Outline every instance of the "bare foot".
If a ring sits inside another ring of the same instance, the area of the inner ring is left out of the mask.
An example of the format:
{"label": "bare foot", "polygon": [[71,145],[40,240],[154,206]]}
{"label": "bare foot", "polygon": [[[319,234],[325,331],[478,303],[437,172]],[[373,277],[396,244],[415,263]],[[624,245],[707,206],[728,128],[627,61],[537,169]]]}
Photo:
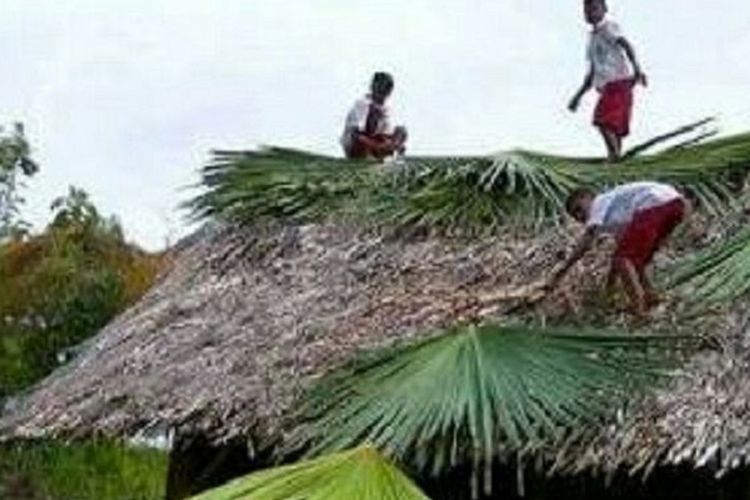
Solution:
{"label": "bare foot", "polygon": [[648,310],[643,310],[645,309],[631,307],[629,310],[630,313],[633,317],[634,326],[644,326],[651,322],[651,318]]}
{"label": "bare foot", "polygon": [[648,310],[655,308],[664,302],[664,297],[654,292],[647,293],[645,298],[646,306]]}
{"label": "bare foot", "polygon": [[629,303],[627,310],[634,317],[639,320],[650,320],[649,313],[651,308],[648,296],[643,299],[644,300],[639,300],[634,303]]}

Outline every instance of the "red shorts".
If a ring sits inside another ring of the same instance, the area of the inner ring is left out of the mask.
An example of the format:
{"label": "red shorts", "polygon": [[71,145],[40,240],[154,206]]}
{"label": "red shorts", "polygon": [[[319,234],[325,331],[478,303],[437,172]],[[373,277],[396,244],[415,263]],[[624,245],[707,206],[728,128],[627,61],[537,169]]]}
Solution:
{"label": "red shorts", "polygon": [[[357,159],[380,158],[383,156],[382,150],[375,148],[361,140],[359,134],[354,134],[351,145],[348,151],[346,151],[346,156],[351,159]],[[378,146],[384,145],[392,140],[389,135],[374,135],[367,138]]]}
{"label": "red shorts", "polygon": [[613,259],[628,259],[638,271],[642,271],[652,260],[656,252],[665,240],[682,221],[685,215],[685,202],[681,197],[664,204],[636,212],[630,224],[623,230],[619,236],[615,253]]}
{"label": "red shorts", "polygon": [[633,80],[620,80],[608,84],[601,90],[599,101],[595,109],[593,123],[596,127],[606,130],[615,134],[619,137],[626,137],[630,131],[630,126],[633,104],[633,88],[634,84]]}

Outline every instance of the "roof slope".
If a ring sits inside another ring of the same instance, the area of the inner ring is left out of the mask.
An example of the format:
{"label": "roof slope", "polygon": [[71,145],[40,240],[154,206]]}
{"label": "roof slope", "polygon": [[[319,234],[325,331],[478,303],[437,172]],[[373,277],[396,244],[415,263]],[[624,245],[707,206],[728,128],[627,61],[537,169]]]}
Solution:
{"label": "roof slope", "polygon": [[[389,237],[351,226],[322,224],[268,229],[218,230],[187,247],[178,259],[173,271],[135,307],[125,313],[98,335],[79,359],[43,382],[0,420],[0,435],[20,437],[109,435],[129,436],[157,425],[184,426],[203,432],[216,442],[242,437],[255,441],[279,437],[282,421],[302,389],[317,376],[364,351],[412,339],[472,313],[471,304],[479,295],[517,288],[543,275],[555,254],[570,242],[557,230],[531,240],[515,234],[471,242],[432,237]],[[750,407],[750,356],[742,340],[747,321],[740,309],[728,316],[698,320],[685,328],[707,332],[720,332],[728,347],[724,354],[702,354],[687,369],[688,376],[632,408],[625,422],[594,431],[590,440],[579,440],[559,454],[565,467],[614,467],[621,464],[646,469],[664,461],[735,467],[750,453],[750,429],[742,419]],[[607,242],[570,277],[577,296],[590,299],[606,271]],[[581,305],[564,293],[546,301],[536,313],[551,316],[567,313]],[[669,310],[661,312],[660,320],[668,329],[673,327]],[[502,316],[502,307],[492,313]]]}
{"label": "roof slope", "polygon": [[707,352],[697,356],[685,370],[685,375],[668,388],[657,392],[634,408],[624,422],[607,427],[586,447],[575,447],[572,455],[561,461],[566,466],[572,463],[578,468],[594,467],[610,470],[622,464],[632,472],[649,473],[654,467],[665,464],[674,465],[686,464],[700,468],[707,467],[720,476],[730,470],[750,464],[750,427],[747,422],[750,409],[750,342],[747,335],[750,331],[745,317],[743,324],[725,325],[739,335],[729,341],[720,352]]}
{"label": "roof slope", "polygon": [[19,436],[109,434],[126,436],[156,424],[192,425],[220,441],[240,435],[269,436],[277,432],[279,420],[309,377],[324,372],[362,351],[409,339],[452,322],[475,295],[517,285],[544,270],[548,253],[535,251],[541,245],[563,245],[551,235],[530,247],[527,240],[495,238],[469,244],[435,238],[389,238],[350,227],[310,225],[257,232],[253,230],[223,231],[193,245],[182,254],[169,276],[137,305],[104,329],[78,361],[46,380],[0,422],[0,428]]}

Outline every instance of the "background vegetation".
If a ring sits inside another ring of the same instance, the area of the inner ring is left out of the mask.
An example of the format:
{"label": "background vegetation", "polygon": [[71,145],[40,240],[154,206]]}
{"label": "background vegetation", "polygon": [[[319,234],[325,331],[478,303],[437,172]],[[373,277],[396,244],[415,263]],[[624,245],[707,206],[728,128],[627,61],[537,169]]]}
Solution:
{"label": "background vegetation", "polygon": [[71,187],[67,196],[58,199],[52,204],[53,220],[42,234],[8,241],[0,247],[0,348],[0,396],[7,396],[25,388],[47,374],[73,354],[66,351],[95,333],[148,289],[163,265],[163,257],[146,253],[124,241],[122,231],[116,220],[103,218],[89,200],[85,192]]}
{"label": "background vegetation", "polygon": [[[149,254],[125,241],[121,226],[115,218],[102,216],[82,189],[72,188],[51,204],[51,223],[39,234],[32,234],[23,217],[22,182],[39,171],[37,165],[29,158],[30,148],[18,124],[9,135],[0,132],[0,403],[37,382],[56,368],[72,359],[77,345],[94,334],[116,315],[143,295],[167,262],[164,256]],[[117,443],[93,443],[71,446],[51,443],[0,446],[0,499],[85,500],[139,500],[163,498],[167,458],[162,452],[126,448]]]}
{"label": "background vegetation", "polygon": [[166,454],[153,450],[129,449],[117,444],[91,443],[70,447],[49,443],[39,443],[30,445],[5,447],[0,454],[0,499],[44,500],[161,500],[164,496],[164,480],[167,468]]}

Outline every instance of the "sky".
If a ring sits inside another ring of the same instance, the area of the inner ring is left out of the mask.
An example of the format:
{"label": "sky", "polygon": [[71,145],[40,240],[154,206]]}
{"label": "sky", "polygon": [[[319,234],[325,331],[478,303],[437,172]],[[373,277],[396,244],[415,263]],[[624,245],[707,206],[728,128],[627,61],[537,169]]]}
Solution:
{"label": "sky", "polygon": [[[270,143],[339,155],[338,139],[347,109],[365,90],[374,70],[392,71],[397,85],[392,101],[394,121],[408,125],[412,154],[489,153],[518,146],[569,154],[601,153],[602,145],[589,123],[594,96],[590,95],[577,115],[568,112],[565,105],[583,78],[587,31],[579,0],[266,0],[3,0],[0,16],[0,123],[23,122],[42,171],[26,187],[26,216],[40,229],[49,219],[49,203],[73,185],[87,190],[102,213],[118,215],[130,240],[156,251],[192,230],[178,204],[191,196],[200,170],[214,148],[251,148]],[[750,3],[733,0],[610,0],[611,13],[635,46],[651,85],[638,93],[632,143],[708,115],[718,116],[723,134],[750,129]]]}

